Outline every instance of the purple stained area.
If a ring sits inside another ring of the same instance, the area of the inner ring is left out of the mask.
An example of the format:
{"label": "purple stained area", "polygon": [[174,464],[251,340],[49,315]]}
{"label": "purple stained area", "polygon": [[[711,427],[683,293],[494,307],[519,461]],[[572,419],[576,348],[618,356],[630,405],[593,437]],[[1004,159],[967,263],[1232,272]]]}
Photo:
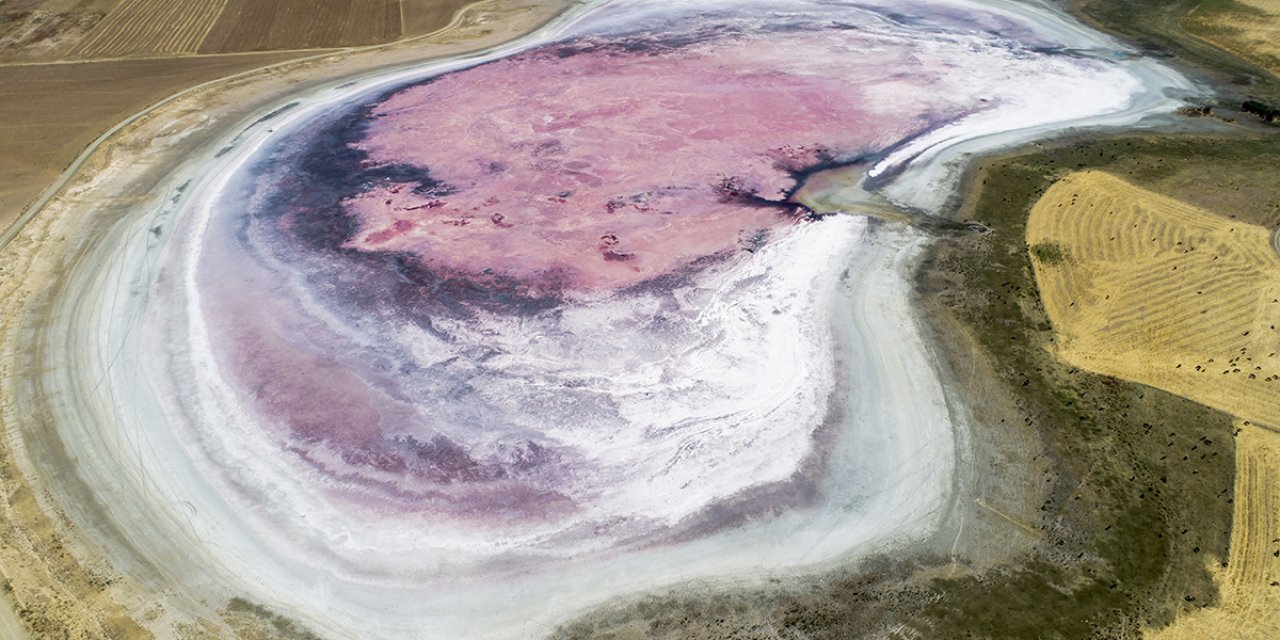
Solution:
{"label": "purple stained area", "polygon": [[[216,218],[197,272],[220,378],[234,388],[242,410],[324,498],[366,518],[422,517],[423,527],[499,530],[546,549],[587,540],[635,541],[677,529],[735,522],[811,499],[823,458],[822,438],[843,415],[839,354],[825,325],[832,273],[852,241],[807,232],[827,224],[790,197],[812,172],[858,163],[947,123],[998,106],[1016,73],[1035,75],[1003,38],[933,25],[941,37],[913,37],[915,27],[867,10],[836,23],[821,8],[766,30],[747,18],[700,17],[665,35],[584,35],[384,92],[275,142],[229,215]],[[977,71],[1008,62],[1011,70],[995,75]]]}

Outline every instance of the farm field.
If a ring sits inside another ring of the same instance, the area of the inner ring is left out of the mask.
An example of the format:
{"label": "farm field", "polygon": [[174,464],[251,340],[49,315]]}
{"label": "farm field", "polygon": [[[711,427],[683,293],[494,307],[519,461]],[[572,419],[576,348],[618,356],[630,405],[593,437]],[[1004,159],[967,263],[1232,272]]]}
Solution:
{"label": "farm field", "polygon": [[250,55],[92,62],[73,64],[20,65],[0,66],[0,229],[5,228],[29,202],[33,201],[94,138],[117,122],[172,93],[198,83],[295,57],[297,54],[265,53]]}
{"label": "farm field", "polygon": [[1280,579],[1280,539],[1280,433],[1271,426],[1280,423],[1280,367],[1277,363],[1280,340],[1275,324],[1280,297],[1280,261],[1265,227],[1223,216],[1140,188],[1107,173],[1088,171],[1071,174],[1051,187],[1033,207],[1027,225],[1027,238],[1045,311],[1053,323],[1057,353],[1074,366],[1162,388],[1245,419],[1237,427],[1235,497],[1230,551],[1224,568],[1215,568],[1221,604],[1179,618],[1154,637],[1175,640],[1225,633],[1238,638],[1271,638],[1280,632],[1280,592],[1274,583]]}
{"label": "farm field", "polygon": [[1275,584],[1280,578],[1280,559],[1274,554],[1280,547],[1276,537],[1280,531],[1280,433],[1250,425],[1241,425],[1236,441],[1236,458],[1235,508],[1230,553],[1226,567],[1218,572],[1221,602],[1219,606],[1202,610],[1178,619],[1176,623],[1152,635],[1154,640],[1190,640],[1209,637],[1222,637],[1257,640],[1280,637],[1280,588]]}
{"label": "farm field", "polygon": [[259,2],[252,0],[213,0],[197,3],[178,0],[18,0],[0,3],[0,141],[0,230],[19,215],[95,137],[123,118],[172,93],[191,85],[306,54],[266,52],[287,49],[317,49],[386,43],[403,37],[427,34],[447,25],[468,0],[342,0]]}
{"label": "farm field", "polygon": [[84,58],[122,57],[128,56],[195,53],[227,4],[229,0],[212,0],[205,2],[193,3],[170,0],[124,0],[103,18],[88,36],[70,52],[71,57]]}
{"label": "farm field", "polygon": [[1256,63],[1275,74],[1280,75],[1280,0],[1237,0],[1233,2],[1216,1],[1203,3],[1184,18],[1184,24],[1189,31],[1219,46]]}
{"label": "farm field", "polygon": [[394,40],[401,34],[399,1],[393,0],[333,0],[322,2],[311,0],[282,0],[267,3],[256,0],[227,0],[225,7],[198,49],[199,53],[219,53],[281,49],[307,49],[340,46],[370,45]]}
{"label": "farm field", "polygon": [[38,61],[59,59],[76,46],[121,0],[8,0],[0,3],[0,61]]}
{"label": "farm field", "polygon": [[428,33],[441,28],[449,23],[456,12],[471,2],[467,0],[401,0],[400,5],[402,13],[402,30],[404,36],[409,37]]}
{"label": "farm field", "polygon": [[468,0],[282,0],[271,2],[248,0],[209,0],[195,3],[184,0],[21,0],[0,3],[0,61],[36,62],[69,59],[96,59],[130,57],[161,57],[292,49],[316,49],[381,44],[434,31],[447,25],[458,10],[472,3]]}

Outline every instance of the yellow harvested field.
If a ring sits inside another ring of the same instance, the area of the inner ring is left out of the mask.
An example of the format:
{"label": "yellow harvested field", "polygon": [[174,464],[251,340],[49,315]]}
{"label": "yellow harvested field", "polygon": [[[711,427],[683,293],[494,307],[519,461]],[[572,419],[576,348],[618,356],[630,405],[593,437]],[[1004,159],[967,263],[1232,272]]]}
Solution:
{"label": "yellow harvested field", "polygon": [[1191,31],[1227,50],[1259,64],[1275,74],[1280,75],[1280,0],[1236,0],[1229,9],[1205,12],[1198,8],[1194,10],[1184,19]]}
{"label": "yellow harvested field", "polygon": [[123,0],[70,52],[71,56],[83,58],[103,58],[171,54],[191,54],[198,50],[226,6],[228,0],[201,0],[197,2],[182,0]]}
{"label": "yellow harvested field", "polygon": [[1181,617],[1168,627],[1148,634],[1155,640],[1198,640],[1204,638],[1266,640],[1280,638],[1280,537],[1280,433],[1244,424],[1236,440],[1236,472],[1233,525],[1228,562],[1225,570],[1215,570],[1220,594],[1220,605]]}
{"label": "yellow harvested field", "polygon": [[1074,366],[1158,387],[1259,424],[1280,425],[1280,261],[1266,228],[1237,221],[1134,186],[1104,172],[1073,173],[1050,188],[1031,210],[1026,236],[1043,302],[1052,323],[1058,354]]}

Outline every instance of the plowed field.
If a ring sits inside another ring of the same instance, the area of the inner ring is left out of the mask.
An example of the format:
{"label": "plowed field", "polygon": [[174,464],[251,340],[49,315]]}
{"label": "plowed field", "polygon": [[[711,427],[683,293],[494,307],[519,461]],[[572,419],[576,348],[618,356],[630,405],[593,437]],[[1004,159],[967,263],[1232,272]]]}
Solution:
{"label": "plowed field", "polygon": [[281,49],[298,49],[366,45],[392,41],[401,34],[399,1],[391,0],[277,0],[270,2],[259,0],[227,0],[225,8],[199,48],[199,53],[216,53]]}
{"label": "plowed field", "polygon": [[196,2],[181,0],[124,0],[106,16],[70,54],[75,57],[90,58],[119,57],[145,55],[195,53],[227,4],[227,0],[204,0]]}
{"label": "plowed field", "polygon": [[64,64],[0,66],[0,229],[6,228],[94,138],[124,118],[171,93],[208,80],[288,59],[290,54],[268,53],[251,55],[105,61]]}

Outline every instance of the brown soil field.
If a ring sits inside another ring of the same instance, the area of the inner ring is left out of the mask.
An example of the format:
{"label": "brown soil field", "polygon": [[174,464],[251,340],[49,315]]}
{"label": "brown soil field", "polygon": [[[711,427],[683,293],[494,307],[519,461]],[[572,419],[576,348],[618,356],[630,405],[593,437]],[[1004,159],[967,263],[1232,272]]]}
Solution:
{"label": "brown soil field", "polygon": [[469,0],[400,0],[402,28],[404,36],[413,36],[429,33],[447,25],[461,8],[469,4]]}
{"label": "brown soil field", "polygon": [[1188,30],[1220,47],[1258,64],[1280,77],[1280,0],[1236,0],[1228,2],[1217,0],[1203,3],[1184,18],[1184,24]]}
{"label": "brown soil field", "polygon": [[96,58],[195,53],[227,4],[228,0],[208,0],[194,3],[183,0],[123,0],[69,53],[74,58]]}
{"label": "brown soil field", "polygon": [[1245,419],[1237,430],[1233,522],[1229,556],[1224,566],[1211,567],[1221,591],[1219,605],[1180,616],[1175,624],[1152,634],[1156,639],[1177,640],[1208,637],[1280,638],[1280,432],[1270,425],[1280,424],[1280,335],[1274,323],[1280,308],[1280,259],[1272,244],[1272,234],[1262,226],[1232,219],[1138,187],[1104,172],[1076,172],[1053,184],[1032,209],[1025,232],[1041,297],[1053,327],[1057,353],[1071,364],[1089,370],[1158,387]]}
{"label": "brown soil field", "polygon": [[256,0],[228,0],[225,8],[199,48],[199,53],[217,53],[282,49],[306,49],[377,44],[394,40],[401,35],[400,4],[397,0],[278,0],[271,2]]}
{"label": "brown soil field", "polygon": [[1270,231],[1260,226],[1231,219],[1137,187],[1103,172],[1074,173],[1051,187],[1032,210],[1026,231],[1045,308],[1053,326],[1059,355],[1072,364],[1090,370],[1155,386],[1254,422],[1280,425],[1280,333],[1275,326],[1280,309],[1280,258],[1272,247]]}
{"label": "brown soil field", "polygon": [[254,51],[329,48],[388,43],[402,37],[423,35],[447,26],[458,11],[472,2],[469,0],[199,0],[0,0],[0,61],[24,62],[227,53]]}
{"label": "brown soil field", "polygon": [[0,3],[0,61],[34,61],[59,59],[75,46],[118,4],[120,0],[7,0]]}
{"label": "brown soil field", "polygon": [[6,228],[28,204],[38,197],[93,139],[122,119],[183,88],[231,74],[296,57],[296,54],[267,53],[261,54],[58,64],[0,65],[0,229]]}
{"label": "brown soil field", "polygon": [[[194,4],[184,0],[0,0],[0,59],[13,62],[0,65],[0,231],[7,227],[92,140],[120,120],[185,87],[268,64],[298,57],[301,53],[256,53],[269,50],[319,48],[387,43],[404,36],[424,35],[446,26],[470,0],[208,0]],[[66,58],[110,58],[70,63]]]}

